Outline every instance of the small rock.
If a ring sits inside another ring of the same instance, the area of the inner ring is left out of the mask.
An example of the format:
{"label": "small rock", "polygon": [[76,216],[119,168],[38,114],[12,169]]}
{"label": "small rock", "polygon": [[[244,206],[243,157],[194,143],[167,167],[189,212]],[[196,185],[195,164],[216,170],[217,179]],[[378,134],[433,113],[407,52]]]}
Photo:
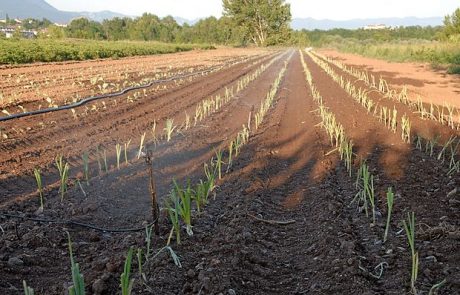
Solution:
{"label": "small rock", "polygon": [[190,268],[187,272],[187,274],[186,274],[188,278],[192,278],[195,277],[195,272],[191,269]]}
{"label": "small rock", "polygon": [[107,287],[103,279],[97,279],[92,285],[92,289],[94,293],[98,295],[103,293],[106,289]]}
{"label": "small rock", "polygon": [[106,264],[106,267],[107,271],[112,272],[112,273],[117,271],[117,267],[118,268],[116,263],[112,263],[110,262]]}
{"label": "small rock", "polygon": [[23,265],[24,264],[23,260],[19,259],[21,258],[16,257],[12,257],[10,258],[9,258],[7,263],[9,267],[18,267]]}
{"label": "small rock", "polygon": [[423,274],[428,277],[430,276],[431,272],[431,270],[427,268],[425,270],[424,268]]}
{"label": "small rock", "polygon": [[206,274],[204,270],[202,270],[199,272],[198,279],[198,280],[203,281],[205,277],[205,273]]}
{"label": "small rock", "polygon": [[227,295],[236,295],[236,292],[232,289],[228,289],[227,293],[229,294]]}
{"label": "small rock", "polygon": [[102,280],[107,281],[111,276],[112,275],[108,273],[104,273],[101,278]]}
{"label": "small rock", "polygon": [[203,282],[203,288],[206,290],[210,290],[211,280],[209,277],[205,277],[202,282]]}

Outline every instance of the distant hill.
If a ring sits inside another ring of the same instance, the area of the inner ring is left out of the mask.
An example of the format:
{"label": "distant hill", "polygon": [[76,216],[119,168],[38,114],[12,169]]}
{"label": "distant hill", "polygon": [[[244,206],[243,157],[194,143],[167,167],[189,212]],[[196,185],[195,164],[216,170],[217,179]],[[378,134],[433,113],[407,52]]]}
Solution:
{"label": "distant hill", "polygon": [[179,17],[174,17],[174,18],[178,24],[182,26],[185,22],[186,23],[189,25],[193,25],[199,21],[200,19],[200,18],[192,20],[187,19]]}
{"label": "distant hill", "polygon": [[110,19],[116,17],[124,17],[125,15],[109,11],[93,12],[70,12],[58,10],[43,0],[0,0],[0,18],[4,19],[7,13],[10,18],[17,18],[21,19],[28,18],[34,18],[39,19],[46,18],[54,22],[61,23],[68,23],[73,19],[81,16],[89,18],[93,20],[100,21],[104,19]]}
{"label": "distant hill", "polygon": [[416,17],[407,17],[403,18],[383,18],[361,19],[355,19],[340,21],[326,19],[320,20],[309,18],[294,18],[291,23],[291,27],[294,29],[300,29],[315,30],[313,29],[327,30],[335,28],[356,29],[364,27],[368,25],[384,24],[384,25],[393,27],[398,26],[433,26],[442,25],[443,21],[443,17],[418,18]]}

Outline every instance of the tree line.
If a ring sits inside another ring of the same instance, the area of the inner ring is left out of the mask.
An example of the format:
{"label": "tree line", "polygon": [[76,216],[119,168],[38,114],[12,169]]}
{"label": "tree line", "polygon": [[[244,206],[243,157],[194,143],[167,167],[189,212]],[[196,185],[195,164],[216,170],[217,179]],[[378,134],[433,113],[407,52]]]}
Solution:
{"label": "tree line", "polygon": [[123,40],[158,41],[170,43],[201,43],[244,46],[252,43],[259,46],[280,45],[320,46],[325,44],[332,43],[338,39],[349,39],[361,41],[384,41],[415,39],[434,40],[460,40],[460,8],[444,19],[444,26],[432,27],[425,27],[417,26],[392,28],[380,30],[366,30],[362,29],[352,30],[343,29],[323,30],[292,30],[289,25],[291,20],[290,5],[283,0],[222,0],[224,12],[222,18],[210,17],[202,19],[192,25],[187,24],[179,25],[171,15],[162,18],[150,13],[145,13],[141,16],[136,18],[115,18],[98,22],[82,18],[74,19],[65,28],[56,26],[47,20],[36,20],[30,19],[23,21],[24,28],[29,29],[47,28],[41,36],[55,38],[71,38],[118,41]]}

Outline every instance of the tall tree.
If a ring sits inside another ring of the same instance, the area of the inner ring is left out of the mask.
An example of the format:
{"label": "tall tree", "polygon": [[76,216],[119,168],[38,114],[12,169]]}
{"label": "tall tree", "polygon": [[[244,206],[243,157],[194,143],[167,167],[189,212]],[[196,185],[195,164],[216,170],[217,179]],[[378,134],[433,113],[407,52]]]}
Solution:
{"label": "tall tree", "polygon": [[455,12],[451,15],[447,15],[444,20],[444,24],[445,26],[443,31],[443,35],[448,39],[456,40],[460,40],[459,35],[460,37],[460,8],[459,8],[455,10]]}
{"label": "tall tree", "polygon": [[288,40],[290,31],[289,25],[291,18],[290,5],[286,4],[284,0],[223,0],[224,14],[233,19],[236,25],[240,26],[245,29],[248,36],[256,45],[261,46],[276,44]]}

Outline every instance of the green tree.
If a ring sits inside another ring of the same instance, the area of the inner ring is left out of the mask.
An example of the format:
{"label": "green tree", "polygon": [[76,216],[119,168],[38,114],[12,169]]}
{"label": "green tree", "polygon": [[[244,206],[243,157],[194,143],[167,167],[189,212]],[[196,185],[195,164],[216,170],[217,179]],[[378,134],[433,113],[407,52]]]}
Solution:
{"label": "green tree", "polygon": [[66,29],[66,35],[71,38],[92,39],[104,39],[104,34],[102,26],[99,22],[91,21],[85,18],[78,18],[71,21],[71,22]]}
{"label": "green tree", "polygon": [[65,35],[64,28],[54,25],[50,25],[47,29],[47,31],[41,35],[41,36],[53,39],[61,39],[65,37]]}
{"label": "green tree", "polygon": [[128,33],[129,28],[132,24],[133,21],[129,18],[125,17],[125,18],[114,17],[116,18],[114,18],[110,20],[104,20],[102,24],[103,30],[104,30],[105,38],[109,40],[125,40],[129,38],[129,31]]}
{"label": "green tree", "polygon": [[158,40],[159,36],[160,26],[161,28],[160,19],[156,15],[148,13],[144,13],[141,17],[135,19],[134,23],[129,29],[129,33],[130,39],[147,41],[154,40]]}
{"label": "green tree", "polygon": [[290,30],[289,25],[291,18],[290,5],[286,4],[284,0],[223,0],[224,15],[233,19],[235,25],[240,26],[245,30],[247,35],[256,45],[261,46],[271,45],[280,43],[289,39]]}
{"label": "green tree", "polygon": [[460,8],[459,8],[455,10],[455,12],[451,15],[447,15],[444,20],[444,27],[443,34],[446,39],[460,41]]}

